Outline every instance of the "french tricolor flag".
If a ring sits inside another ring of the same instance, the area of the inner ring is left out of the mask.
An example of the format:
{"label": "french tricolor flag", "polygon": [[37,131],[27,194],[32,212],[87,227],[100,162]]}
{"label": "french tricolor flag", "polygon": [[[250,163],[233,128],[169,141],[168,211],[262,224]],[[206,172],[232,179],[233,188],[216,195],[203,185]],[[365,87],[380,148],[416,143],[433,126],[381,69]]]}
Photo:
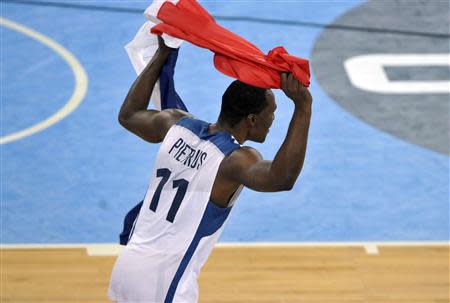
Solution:
{"label": "french tricolor flag", "polygon": [[[147,20],[141,27],[132,41],[124,47],[138,76],[150,61],[158,49],[158,40],[156,35],[150,33],[151,28],[160,22],[156,17],[160,8],[165,1],[156,0],[145,10],[144,15]],[[162,37],[166,45],[177,50],[172,52],[162,70],[159,79],[154,88],[151,99],[156,109],[160,109],[175,108],[187,111],[187,108],[175,90],[174,79],[174,71],[178,55],[179,48],[183,40],[163,34]],[[175,4],[179,0],[167,0]]]}

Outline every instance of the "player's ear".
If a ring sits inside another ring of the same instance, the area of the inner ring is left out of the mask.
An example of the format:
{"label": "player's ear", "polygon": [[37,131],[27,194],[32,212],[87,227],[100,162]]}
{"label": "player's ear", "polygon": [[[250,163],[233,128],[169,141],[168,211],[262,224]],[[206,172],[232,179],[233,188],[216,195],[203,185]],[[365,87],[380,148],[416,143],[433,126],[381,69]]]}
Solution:
{"label": "player's ear", "polygon": [[256,115],[254,114],[249,114],[247,117],[247,122],[251,128],[252,127],[255,125],[256,121]]}

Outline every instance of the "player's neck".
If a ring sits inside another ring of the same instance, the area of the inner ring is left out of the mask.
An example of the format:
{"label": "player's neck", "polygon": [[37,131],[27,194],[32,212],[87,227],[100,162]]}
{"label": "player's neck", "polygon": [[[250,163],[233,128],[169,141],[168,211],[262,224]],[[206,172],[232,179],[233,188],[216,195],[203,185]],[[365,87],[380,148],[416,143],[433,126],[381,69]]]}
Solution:
{"label": "player's neck", "polygon": [[221,131],[227,132],[233,136],[239,144],[243,144],[246,140],[245,136],[245,132],[242,131],[238,124],[234,127],[229,126],[226,122],[219,120],[215,123],[210,124],[209,129],[209,133],[213,133]]}

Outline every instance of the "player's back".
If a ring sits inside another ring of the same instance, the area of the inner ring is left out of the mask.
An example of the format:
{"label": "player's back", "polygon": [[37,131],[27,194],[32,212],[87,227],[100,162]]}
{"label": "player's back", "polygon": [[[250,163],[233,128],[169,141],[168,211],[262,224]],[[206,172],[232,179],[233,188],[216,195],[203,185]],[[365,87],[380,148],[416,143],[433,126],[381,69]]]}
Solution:
{"label": "player's back", "polygon": [[223,225],[240,190],[235,193],[227,208],[220,208],[209,200],[216,175],[222,159],[240,146],[227,132],[208,133],[208,123],[186,117],[170,128],[159,150],[148,190],[142,208],[136,221],[130,241],[116,263],[111,279],[110,296],[120,302],[150,302],[154,303],[171,302],[196,302],[198,297],[197,282],[198,273],[209,255],[222,230]]}

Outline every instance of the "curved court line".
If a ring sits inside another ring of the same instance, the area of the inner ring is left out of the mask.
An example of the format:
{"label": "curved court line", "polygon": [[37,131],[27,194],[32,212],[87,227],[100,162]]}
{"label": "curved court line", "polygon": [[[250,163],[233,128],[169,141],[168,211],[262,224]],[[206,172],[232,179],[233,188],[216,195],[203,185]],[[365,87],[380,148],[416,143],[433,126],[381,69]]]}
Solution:
{"label": "curved court line", "polygon": [[35,31],[24,26],[4,18],[0,18],[0,25],[24,34],[42,43],[54,51],[64,59],[70,67],[75,77],[75,86],[72,95],[66,104],[58,111],[48,118],[30,127],[14,133],[1,137],[0,138],[0,144],[3,144],[18,140],[41,131],[49,127],[65,118],[79,106],[83,100],[87,92],[88,82],[88,77],[85,71],[75,56],[55,41]]}

